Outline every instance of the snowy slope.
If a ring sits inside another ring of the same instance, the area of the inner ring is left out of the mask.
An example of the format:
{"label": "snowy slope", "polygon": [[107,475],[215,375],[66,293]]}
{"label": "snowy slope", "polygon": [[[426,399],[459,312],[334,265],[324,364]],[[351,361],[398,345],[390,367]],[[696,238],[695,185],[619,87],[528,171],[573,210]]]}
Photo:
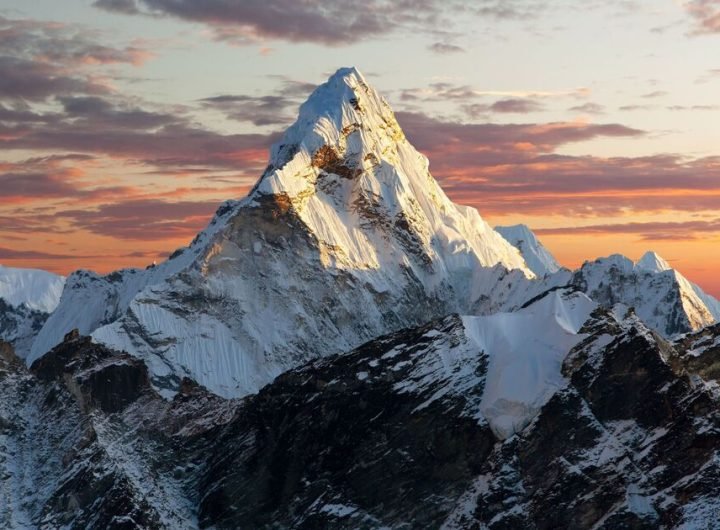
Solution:
{"label": "snowy slope", "polygon": [[161,282],[170,276],[191,265],[205,248],[209,240],[227,221],[240,203],[233,201],[228,201],[220,206],[215,216],[207,228],[197,236],[187,248],[178,249],[168,260],[156,266],[145,269],[123,269],[104,276],[88,270],[80,270],[71,274],[67,279],[59,301],[59,308],[51,315],[33,343],[31,353],[27,359],[30,364],[61,341],[65,334],[74,329],[78,329],[81,334],[88,334],[99,327],[115,320],[123,314],[134,297],[144,288]]}
{"label": "snowy slope", "polygon": [[561,373],[562,363],[569,351],[585,337],[578,332],[597,305],[583,294],[555,291],[525,309],[512,313],[500,313],[484,317],[464,317],[463,321],[467,336],[490,358],[484,393],[480,405],[481,414],[489,422],[494,433],[503,439],[523,429],[557,390],[566,385]]}
{"label": "snowy slope", "polygon": [[50,313],[55,309],[59,302],[65,280],[64,277],[43,270],[12,268],[0,265],[0,297],[9,304],[15,306],[23,305],[30,309]]}
{"label": "snowy slope", "polygon": [[511,244],[519,250],[529,268],[539,277],[559,271],[561,267],[554,257],[542,244],[531,230],[525,225],[520,224],[511,226],[498,226],[494,228],[501,235]]}
{"label": "snowy slope", "polygon": [[684,276],[669,266],[667,262],[652,252],[648,252],[636,263],[624,256],[617,254],[586,263],[574,273],[573,283],[601,305],[608,307],[620,303],[633,308],[647,326],[667,337],[699,329],[715,322],[718,316],[718,301],[687,280]]}
{"label": "snowy slope", "polygon": [[237,396],[256,391],[280,373],[312,357],[346,351],[380,334],[425,322],[449,313],[484,314],[521,305],[532,291],[530,271],[518,251],[489,226],[474,209],[453,205],[428,171],[428,161],[407,142],[388,105],[355,69],[341,69],[315,91],[300,109],[298,120],[272,149],[269,166],[248,197],[223,211],[182,255],[147,271],[124,271],[103,277],[79,274],[69,280],[59,309],[46,324],[33,347],[32,360],[40,356],[73,327],[92,334],[95,340],[146,359],[158,387],[172,389],[187,374],[220,395]]}
{"label": "snowy slope", "polygon": [[58,304],[65,280],[65,278],[42,270],[11,268],[0,265],[0,339],[11,344],[19,356],[25,357],[29,354],[31,346],[38,332],[49,316]]}

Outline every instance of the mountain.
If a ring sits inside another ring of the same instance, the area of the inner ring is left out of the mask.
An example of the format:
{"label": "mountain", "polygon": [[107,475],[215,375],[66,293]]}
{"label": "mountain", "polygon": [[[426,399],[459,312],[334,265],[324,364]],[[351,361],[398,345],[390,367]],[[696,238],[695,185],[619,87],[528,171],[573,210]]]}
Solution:
{"label": "mountain", "polygon": [[31,289],[19,288],[26,301],[16,306],[47,317],[25,362],[7,341],[0,344],[0,527],[118,529],[231,528],[299,528],[587,529],[712,528],[720,511],[720,324],[713,324],[714,301],[652,252],[635,263],[619,254],[584,264],[578,271],[550,270],[555,262],[526,226],[504,229],[507,240],[484,222],[476,211],[451,203],[428,172],[428,161],[408,143],[387,104],[355,69],[341,69],[308,98],[296,122],[272,149],[268,167],[246,199],[224,203],[204,231],[160,265],[103,275],[79,270],[66,280],[58,306],[51,315],[29,305]]}
{"label": "mountain", "polygon": [[546,275],[556,273],[562,268],[551,253],[542,244],[531,230],[525,225],[519,224],[510,226],[496,226],[495,230],[512,245],[518,249],[528,266],[536,276],[541,278]]}
{"label": "mountain", "polygon": [[18,354],[22,356],[27,356],[37,333],[59,302],[65,280],[65,278],[42,270],[13,268],[0,265],[0,339],[12,344]]}
{"label": "mountain", "polygon": [[646,252],[636,263],[623,255],[617,254],[587,262],[571,274],[559,266],[554,258],[525,224],[507,227],[496,227],[497,231],[519,250],[528,265],[538,278],[542,278],[547,288],[558,286],[571,285],[584,292],[593,300],[608,309],[613,309],[618,303],[633,309],[646,325],[667,338],[699,330],[720,320],[720,302],[672,268],[669,263],[653,251]]}
{"label": "mountain", "polygon": [[669,267],[667,263],[654,253],[648,252],[636,263],[624,256],[618,254],[584,263],[581,268],[574,272],[572,283],[583,291],[594,300],[606,307],[611,307],[619,303],[632,307],[645,324],[666,337],[671,337],[698,330],[715,322],[720,316],[718,312],[718,301],[687,280],[681,273]]}
{"label": "mountain", "polygon": [[6,348],[0,346],[0,487],[6,503],[0,505],[0,524],[7,527],[138,528],[447,528],[530,529],[707,528],[720,508],[720,466],[715,455],[720,444],[720,418],[716,375],[696,371],[689,359],[701,344],[720,343],[714,327],[674,344],[651,332],[632,311],[621,315],[599,308],[583,294],[566,289],[550,292],[518,312],[466,317],[452,315],[375,339],[350,352],[315,360],[282,374],[257,394],[241,399],[223,399],[185,378],[171,401],[156,393],[144,362],[73,333],[29,369]]}
{"label": "mountain", "polygon": [[451,313],[488,314],[503,308],[518,307],[533,293],[528,281],[534,276],[517,250],[489,226],[474,209],[453,204],[431,176],[427,161],[406,139],[389,106],[354,68],[339,70],[301,106],[298,119],[271,150],[269,165],[249,195],[241,201],[224,205],[208,227],[189,247],[153,269],[121,271],[102,277],[83,271],[69,277],[59,308],[46,323],[33,346],[30,362],[40,357],[73,328],[112,348],[127,351],[147,362],[156,385],[171,392],[186,375],[222,396],[239,396],[256,392],[280,373],[315,356],[346,351],[378,335],[425,322]]}

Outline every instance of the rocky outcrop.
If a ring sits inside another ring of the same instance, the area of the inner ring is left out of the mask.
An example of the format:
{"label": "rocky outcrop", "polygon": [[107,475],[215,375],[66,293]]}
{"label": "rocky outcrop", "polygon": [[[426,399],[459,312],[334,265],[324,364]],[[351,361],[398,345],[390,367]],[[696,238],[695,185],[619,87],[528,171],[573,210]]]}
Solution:
{"label": "rocky outcrop", "polygon": [[63,526],[89,528],[447,528],[530,529],[701,528],[720,514],[720,469],[715,455],[720,447],[720,411],[714,387],[689,371],[683,360],[689,342],[671,343],[648,330],[631,311],[623,319],[598,308],[581,329],[582,338],[563,361],[564,387],[557,389],[527,426],[512,436],[499,438],[480,413],[492,357],[467,336],[472,322],[455,315],[376,339],[351,352],[317,361],[283,374],[256,395],[232,401],[214,395],[187,377],[180,381],[178,394],[168,401],[151,388],[144,362],[108,349],[74,333],[28,371],[7,346],[0,348],[0,470],[9,504],[0,510],[0,521],[7,526]]}

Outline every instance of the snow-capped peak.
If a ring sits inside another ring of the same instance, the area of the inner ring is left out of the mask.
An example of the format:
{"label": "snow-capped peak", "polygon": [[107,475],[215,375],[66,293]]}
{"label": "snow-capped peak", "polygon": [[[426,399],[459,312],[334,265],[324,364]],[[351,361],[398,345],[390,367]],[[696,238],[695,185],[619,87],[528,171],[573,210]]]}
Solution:
{"label": "snow-capped peak", "polygon": [[0,298],[12,306],[18,306],[23,305],[30,309],[47,313],[51,313],[58,304],[66,278],[43,270],[34,269],[12,268],[0,265]]}
{"label": "snow-capped peak", "polygon": [[696,330],[713,323],[720,318],[720,303],[686,278],[654,252],[648,252],[636,263],[622,254],[614,254],[607,257],[585,262],[581,268],[575,272],[573,282],[595,300],[608,308],[619,302],[634,308],[637,314],[649,327],[667,337]]}
{"label": "snow-capped peak", "polygon": [[[300,108],[298,119],[272,148],[269,166],[249,196],[259,203],[270,198],[281,203],[283,209],[291,208],[322,243],[333,250],[343,249],[338,265],[355,269],[380,266],[409,259],[427,264],[445,260],[464,260],[472,253],[480,266],[491,267],[499,264],[509,269],[519,269],[529,277],[534,276],[517,250],[496,233],[475,211],[452,203],[429,172],[429,161],[408,142],[389,105],[355,68],[342,68],[316,89]],[[395,241],[404,252],[387,251],[388,241]],[[446,263],[441,268],[453,268]]]}
{"label": "snow-capped peak", "polygon": [[663,258],[653,251],[647,251],[638,261],[635,266],[639,269],[648,271],[649,272],[659,272],[672,269],[672,267]]}
{"label": "snow-capped peak", "polygon": [[518,249],[530,269],[539,277],[557,272],[561,267],[552,254],[542,244],[528,226],[523,224],[508,226],[498,226],[494,229],[504,237],[507,241]]}
{"label": "snow-capped peak", "polygon": [[317,87],[300,109],[297,120],[284,134],[281,140],[272,146],[269,166],[263,179],[258,183],[257,192],[264,194],[286,193],[292,197],[306,190],[312,182],[301,178],[308,178],[307,168],[336,169],[339,175],[347,177],[361,172],[379,162],[377,154],[388,155],[396,150],[396,144],[404,140],[404,136],[388,104],[373,88],[369,86],[360,72],[354,68],[341,68],[324,83]]}
{"label": "snow-capped peak", "polygon": [[485,314],[524,303],[532,273],[518,251],[484,221],[475,209],[452,203],[429,172],[429,161],[407,141],[389,106],[356,69],[342,69],[315,90],[300,110],[298,119],[272,149],[269,165],[247,198],[225,209],[182,255],[148,270],[73,281],[60,307],[43,328],[33,346],[31,360],[41,356],[73,328],[92,335],[94,340],[146,359],[156,384],[169,391],[186,374],[216,393],[235,397],[256,391],[280,373],[312,357],[349,350],[374,337],[452,313]]}

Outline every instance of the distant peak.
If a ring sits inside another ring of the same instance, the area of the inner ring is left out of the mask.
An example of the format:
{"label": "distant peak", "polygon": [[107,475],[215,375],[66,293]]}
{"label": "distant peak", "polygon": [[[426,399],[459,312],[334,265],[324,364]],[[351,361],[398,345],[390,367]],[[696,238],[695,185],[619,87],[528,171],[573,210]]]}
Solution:
{"label": "distant peak", "polygon": [[496,226],[495,229],[497,231],[506,238],[523,239],[534,244],[538,242],[537,238],[530,228],[524,224],[515,224],[517,225],[501,226]]}
{"label": "distant peak", "polygon": [[636,268],[652,272],[660,272],[671,269],[671,267],[666,260],[665,260],[654,251],[647,251],[636,264]]}
{"label": "distant peak", "polygon": [[551,253],[546,249],[527,225],[521,224],[509,226],[496,226],[495,229],[500,235],[512,245],[517,248],[528,266],[538,277],[557,272],[561,269],[560,265]]}
{"label": "distant peak", "polygon": [[360,81],[365,82],[364,76],[361,73],[356,67],[342,67],[337,69],[335,73],[331,77],[330,75],[329,81],[340,79],[355,79]]}

